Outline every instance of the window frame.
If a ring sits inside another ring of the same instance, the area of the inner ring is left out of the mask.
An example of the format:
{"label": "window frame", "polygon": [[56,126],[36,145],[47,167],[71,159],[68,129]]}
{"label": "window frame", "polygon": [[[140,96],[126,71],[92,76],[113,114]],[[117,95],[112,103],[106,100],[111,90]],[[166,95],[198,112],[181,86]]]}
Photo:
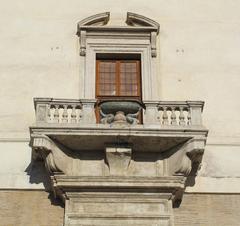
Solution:
{"label": "window frame", "polygon": [[[112,98],[110,99],[118,98],[129,99],[133,99],[142,100],[142,93],[141,74],[141,61],[137,59],[138,60],[120,59],[97,59],[96,62],[96,81],[95,88],[96,98],[99,99],[107,99]],[[99,70],[100,62],[114,62],[116,66],[115,77],[115,86],[116,94],[114,95],[101,95],[100,92],[100,84],[99,80],[100,74]],[[121,70],[120,72],[121,63],[125,63],[127,62],[135,62],[136,64],[137,85],[137,95],[121,95],[121,87],[122,85],[120,80],[121,78]]]}

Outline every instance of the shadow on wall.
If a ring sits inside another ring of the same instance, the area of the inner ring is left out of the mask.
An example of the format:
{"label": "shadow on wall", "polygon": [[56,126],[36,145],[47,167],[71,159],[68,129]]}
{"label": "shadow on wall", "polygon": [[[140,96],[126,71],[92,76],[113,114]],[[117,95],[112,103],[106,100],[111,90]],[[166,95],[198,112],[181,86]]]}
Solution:
{"label": "shadow on wall", "polygon": [[51,188],[51,183],[49,177],[49,175],[44,165],[44,162],[41,160],[32,160],[28,167],[25,170],[26,174],[30,176],[29,183],[32,184],[43,184],[45,191],[49,194],[48,197],[51,202],[52,205],[64,207],[63,203],[62,202],[59,198],[54,197],[54,195]]}

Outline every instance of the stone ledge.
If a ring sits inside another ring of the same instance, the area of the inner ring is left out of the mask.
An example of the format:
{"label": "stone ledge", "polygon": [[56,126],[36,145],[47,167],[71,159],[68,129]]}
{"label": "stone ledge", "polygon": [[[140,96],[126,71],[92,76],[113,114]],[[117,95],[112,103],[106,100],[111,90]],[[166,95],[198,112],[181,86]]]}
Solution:
{"label": "stone ledge", "polygon": [[53,179],[55,180],[56,185],[62,188],[64,187],[79,188],[91,188],[100,187],[121,189],[122,188],[132,188],[134,189],[139,188],[143,188],[147,189],[154,188],[152,189],[159,188],[164,189],[173,187],[174,188],[184,188],[185,179],[183,176],[163,177],[151,177],[153,178],[145,177],[109,177],[111,176],[105,177],[85,177],[73,176],[59,175],[55,175]]}

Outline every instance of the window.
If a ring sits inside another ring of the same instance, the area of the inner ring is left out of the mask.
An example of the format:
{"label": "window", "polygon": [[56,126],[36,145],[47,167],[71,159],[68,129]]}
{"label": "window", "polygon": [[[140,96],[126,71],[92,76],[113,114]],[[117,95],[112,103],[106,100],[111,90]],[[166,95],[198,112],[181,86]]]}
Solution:
{"label": "window", "polygon": [[140,66],[140,60],[97,60],[96,67],[96,95],[97,99],[122,97],[125,98],[137,99],[141,100],[141,89]]}
{"label": "window", "polygon": [[[97,54],[96,65],[96,98],[98,101],[109,99],[133,99],[141,101],[142,100],[141,91],[141,63],[140,58],[142,57],[138,54]],[[96,108],[96,112],[97,122],[99,122],[100,118],[99,108]],[[142,112],[139,116],[139,121],[142,121]]]}
{"label": "window", "polygon": [[[157,91],[157,63],[156,57],[157,53],[157,36],[159,32],[159,24],[148,18],[134,13],[128,12],[126,16],[126,26],[112,26],[108,24],[110,19],[110,12],[105,12],[88,17],[78,23],[78,28],[77,35],[79,36],[80,48],[80,98],[91,99],[112,98],[121,97],[139,99],[144,101],[153,100],[158,96]],[[135,68],[138,74],[132,75]],[[97,55],[108,55],[108,57],[100,57]],[[111,58],[110,55],[116,55]],[[133,56],[138,54],[138,57]]]}

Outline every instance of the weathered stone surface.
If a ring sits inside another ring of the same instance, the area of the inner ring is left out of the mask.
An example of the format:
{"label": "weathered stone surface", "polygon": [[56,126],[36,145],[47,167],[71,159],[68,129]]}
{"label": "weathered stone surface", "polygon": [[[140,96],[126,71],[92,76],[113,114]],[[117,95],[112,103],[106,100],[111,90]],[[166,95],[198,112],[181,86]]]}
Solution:
{"label": "weathered stone surface", "polygon": [[83,224],[84,225],[99,226],[112,225],[116,226],[129,225],[160,225],[173,226],[174,224],[172,210],[172,204],[184,188],[184,178],[180,176],[170,177],[131,177],[125,176],[85,177],[61,175],[51,176],[55,192],[59,196],[65,201],[65,216],[64,225],[67,226]]}
{"label": "weathered stone surface", "polygon": [[155,194],[145,193],[147,194],[139,193],[104,192],[94,193],[83,192],[85,193],[67,193],[68,200],[66,203],[65,225],[80,225],[113,226],[136,226],[161,226],[173,226],[172,202],[167,195]]}

